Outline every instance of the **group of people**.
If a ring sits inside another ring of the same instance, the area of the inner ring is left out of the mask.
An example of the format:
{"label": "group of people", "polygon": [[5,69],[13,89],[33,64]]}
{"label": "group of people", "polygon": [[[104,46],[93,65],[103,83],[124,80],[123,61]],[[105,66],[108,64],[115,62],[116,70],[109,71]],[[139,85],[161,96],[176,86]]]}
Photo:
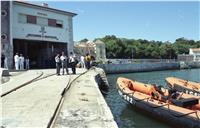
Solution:
{"label": "group of people", "polygon": [[93,64],[93,63],[95,59],[95,57],[90,55],[88,52],[85,56],[84,58],[84,56],[80,56],[80,62],[78,63],[79,67],[83,68],[90,69]]}
{"label": "group of people", "polygon": [[60,75],[60,69],[63,76],[65,74],[65,70],[66,70],[66,74],[69,74],[69,72],[68,68],[71,68],[73,74],[76,74],[76,68],[77,66],[83,68],[89,69],[91,68],[91,64],[92,60],[93,60],[95,59],[91,59],[93,58],[87,53],[85,57],[84,56],[80,56],[80,58],[78,58],[75,54],[74,55],[71,51],[69,57],[68,56],[67,57],[63,51],[60,57],[60,54],[57,54],[55,57],[56,67],[56,71],[57,75]]}
{"label": "group of people", "polygon": [[76,74],[76,63],[77,65],[76,60],[77,60],[75,55],[71,52],[70,51],[70,55],[69,57],[64,54],[66,53],[62,52],[61,57],[60,54],[57,54],[55,58],[56,66],[56,71],[57,75],[60,75],[60,69],[62,69],[62,74],[63,76],[66,69],[66,73],[69,74],[68,66],[69,67],[71,67],[73,74]]}
{"label": "group of people", "polygon": [[[29,58],[28,57],[24,58],[23,54],[20,54],[20,57],[18,53],[16,53],[14,57],[15,67],[16,70],[22,70],[27,69],[28,70],[30,68],[29,63]],[[24,66],[25,64],[25,68]]]}

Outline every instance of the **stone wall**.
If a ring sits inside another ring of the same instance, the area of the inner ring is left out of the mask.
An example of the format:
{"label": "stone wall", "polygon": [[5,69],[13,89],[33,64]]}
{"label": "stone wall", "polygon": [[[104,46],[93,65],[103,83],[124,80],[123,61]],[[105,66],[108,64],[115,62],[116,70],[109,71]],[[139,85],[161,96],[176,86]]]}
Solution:
{"label": "stone wall", "polygon": [[157,62],[155,63],[148,62],[144,63],[140,63],[124,64],[103,64],[98,66],[104,69],[106,73],[110,74],[115,73],[129,73],[136,72],[153,71],[166,70],[175,69],[179,69],[180,67],[179,63],[177,62],[169,62],[171,63],[163,62]]}

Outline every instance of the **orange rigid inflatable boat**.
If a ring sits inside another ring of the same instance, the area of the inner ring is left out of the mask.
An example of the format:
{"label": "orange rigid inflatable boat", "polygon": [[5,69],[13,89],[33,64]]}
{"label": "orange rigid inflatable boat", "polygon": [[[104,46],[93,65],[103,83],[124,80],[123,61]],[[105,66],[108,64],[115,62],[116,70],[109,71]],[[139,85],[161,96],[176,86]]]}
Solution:
{"label": "orange rigid inflatable boat", "polygon": [[200,83],[194,82],[189,81],[181,79],[174,77],[167,77],[166,80],[167,83],[170,87],[182,92],[186,92],[185,93],[197,96],[200,96]]}
{"label": "orange rigid inflatable boat", "polygon": [[124,99],[135,107],[144,111],[148,113],[154,117],[166,121],[164,122],[170,123],[170,124],[180,128],[200,128],[200,111],[199,98],[195,96],[190,95],[183,93],[176,92],[177,95],[178,93],[177,99],[173,99],[172,97],[174,93],[171,94],[172,91],[164,89],[163,88],[159,90],[155,86],[138,82],[125,78],[119,77],[117,80],[117,88],[119,93],[122,97]]}

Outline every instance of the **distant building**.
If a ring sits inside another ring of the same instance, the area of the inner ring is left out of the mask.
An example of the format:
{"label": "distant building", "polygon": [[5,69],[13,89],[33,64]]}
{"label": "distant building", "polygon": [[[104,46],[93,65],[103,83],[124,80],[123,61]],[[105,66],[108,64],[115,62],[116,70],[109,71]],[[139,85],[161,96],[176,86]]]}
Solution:
{"label": "distant building", "polygon": [[189,50],[189,54],[192,55],[193,55],[193,61],[199,61],[200,63],[200,48],[190,48]]}
{"label": "distant building", "polygon": [[41,5],[37,5],[25,2],[15,1],[1,1],[1,45],[2,53],[7,57],[8,61],[8,67],[13,69],[13,57],[15,53],[20,53],[24,55],[24,57],[28,56],[30,60],[30,64],[32,68],[45,68],[49,67],[54,66],[54,58],[55,54],[64,51],[68,53],[73,50],[73,35],[72,18],[77,14],[69,12],[55,9],[51,8],[46,4]]}
{"label": "distant building", "polygon": [[178,61],[182,61],[187,62],[193,61],[194,56],[193,55],[185,54],[179,54],[177,58]]}
{"label": "distant building", "polygon": [[188,62],[193,61],[200,62],[200,48],[190,48],[189,50],[189,54],[179,54],[177,58],[179,62],[180,61],[184,61]]}
{"label": "distant building", "polygon": [[106,61],[106,55],[105,46],[104,42],[103,42],[99,40],[94,41],[96,42],[91,41],[83,42],[77,42],[74,46],[74,50],[77,54],[82,55],[86,55],[86,53],[88,53],[96,58],[97,61]]}

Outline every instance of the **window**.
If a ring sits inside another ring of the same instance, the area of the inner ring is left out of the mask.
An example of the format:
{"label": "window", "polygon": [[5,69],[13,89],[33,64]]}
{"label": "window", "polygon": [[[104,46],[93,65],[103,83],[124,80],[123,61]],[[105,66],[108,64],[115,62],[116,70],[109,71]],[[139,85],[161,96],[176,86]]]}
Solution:
{"label": "window", "polygon": [[28,15],[27,16],[27,23],[36,24],[36,16]]}
{"label": "window", "polygon": [[48,26],[57,27],[62,28],[63,26],[63,22],[59,20],[53,19],[48,19]]}
{"label": "window", "polygon": [[54,19],[48,19],[48,26],[56,27],[56,20]]}
{"label": "window", "polygon": [[6,16],[7,14],[8,13],[4,10],[1,10],[1,16]]}
{"label": "window", "polygon": [[56,27],[62,28],[63,26],[63,25],[62,21],[56,21]]}
{"label": "window", "polygon": [[48,19],[47,18],[37,17],[37,24],[40,25],[47,26],[48,24]]}
{"label": "window", "polygon": [[7,38],[6,34],[2,34],[1,37],[2,40],[6,40]]}

